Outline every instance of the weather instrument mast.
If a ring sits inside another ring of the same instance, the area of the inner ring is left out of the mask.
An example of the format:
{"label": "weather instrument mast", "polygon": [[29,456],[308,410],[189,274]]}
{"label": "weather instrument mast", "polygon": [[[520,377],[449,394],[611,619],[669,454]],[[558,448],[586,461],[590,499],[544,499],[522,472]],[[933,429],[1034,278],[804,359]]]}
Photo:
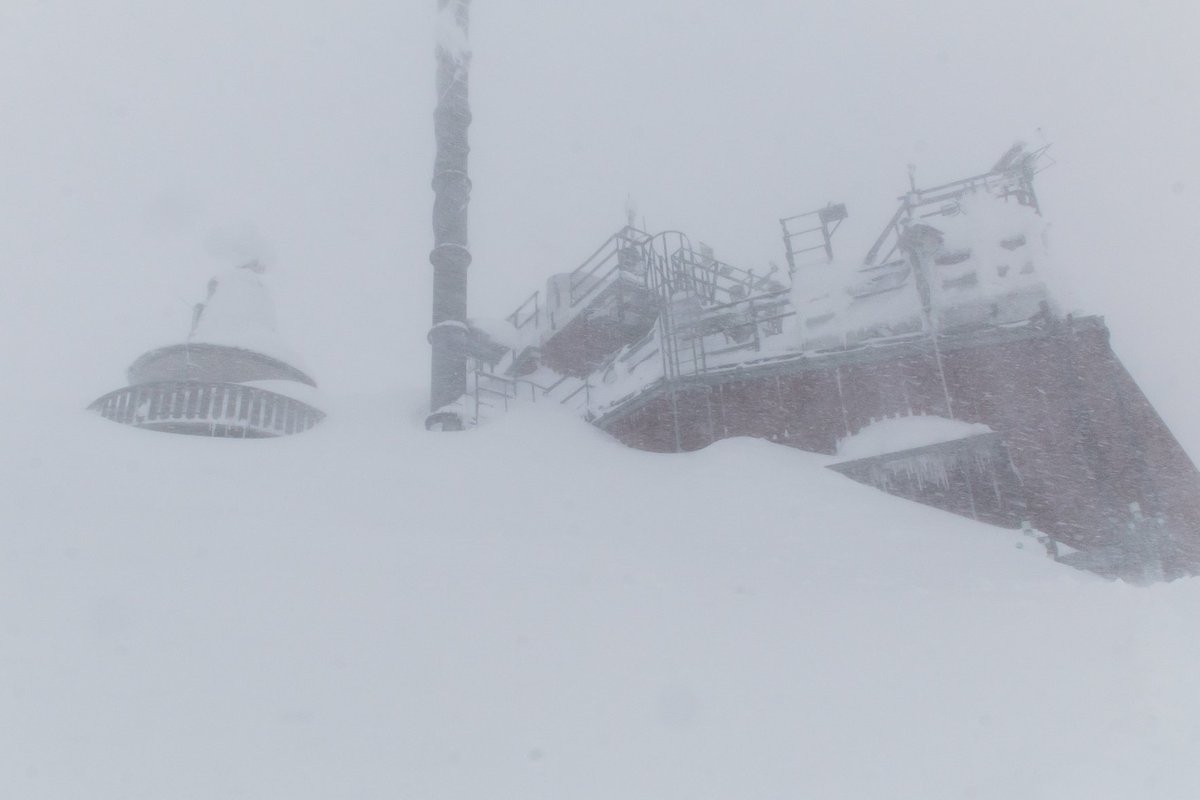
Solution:
{"label": "weather instrument mast", "polygon": [[438,0],[437,41],[437,104],[434,115],[436,142],[436,154],[432,184],[435,194],[433,214],[434,246],[429,258],[434,270],[432,322],[429,338],[432,349],[431,380],[431,413],[426,422],[429,429],[461,430],[461,417],[447,408],[466,393],[467,306],[467,274],[471,259],[468,241],[468,209],[471,185],[468,175],[468,130],[471,120],[468,91],[468,77],[470,54],[468,43],[469,0]]}

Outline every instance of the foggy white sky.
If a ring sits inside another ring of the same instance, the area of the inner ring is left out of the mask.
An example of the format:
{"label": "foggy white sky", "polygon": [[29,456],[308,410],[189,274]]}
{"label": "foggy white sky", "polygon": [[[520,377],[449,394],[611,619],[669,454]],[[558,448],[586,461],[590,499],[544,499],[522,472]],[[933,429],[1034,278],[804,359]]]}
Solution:
{"label": "foggy white sky", "polygon": [[[501,317],[551,273],[571,268],[623,221],[627,195],[652,229],[679,228],[715,246],[722,259],[751,268],[783,260],[777,219],[836,199],[847,203],[852,217],[839,235],[839,255],[857,260],[889,216],[911,162],[923,184],[984,171],[1013,140],[1051,141],[1057,165],[1039,183],[1056,257],[1075,289],[1070,304],[1108,316],[1116,349],[1193,454],[1200,453],[1200,421],[1192,421],[1191,394],[1198,385],[1192,308],[1200,290],[1191,241],[1200,213],[1200,163],[1193,138],[1200,127],[1200,59],[1190,38],[1198,14],[1186,2],[922,3],[666,0],[476,2],[473,8],[473,314]],[[433,86],[433,0],[73,1],[6,0],[0,7],[0,259],[5,275],[3,367],[8,385],[23,388],[2,401],[13,415],[76,408],[122,383],[125,366],[144,349],[180,339],[209,274],[257,254],[270,262],[282,330],[330,393],[379,392],[426,381]]]}

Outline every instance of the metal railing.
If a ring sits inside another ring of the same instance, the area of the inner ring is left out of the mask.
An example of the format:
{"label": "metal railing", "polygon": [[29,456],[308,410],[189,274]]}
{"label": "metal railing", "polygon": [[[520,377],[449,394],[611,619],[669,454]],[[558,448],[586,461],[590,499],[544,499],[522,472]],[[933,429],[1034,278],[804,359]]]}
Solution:
{"label": "metal railing", "polygon": [[940,216],[953,211],[962,197],[972,191],[983,190],[994,196],[1006,199],[1010,197],[1040,213],[1040,207],[1033,185],[1035,175],[1049,166],[1048,145],[1029,153],[1014,148],[990,172],[923,189],[915,189],[898,199],[902,203],[867,253],[863,263],[867,266],[877,266],[890,261],[899,248],[903,221]]}
{"label": "metal railing", "polygon": [[127,425],[175,432],[238,438],[278,436],[298,433],[313,427],[325,417],[324,413],[296,399],[256,387],[230,383],[206,382],[161,382],[134,385],[112,392],[96,400],[89,408],[107,419]]}
{"label": "metal railing", "polygon": [[[607,285],[610,278],[620,270],[641,277],[644,272],[644,264],[641,248],[652,238],[647,234],[631,226],[625,226],[606,240],[581,264],[569,273],[567,284],[567,307],[573,308],[588,300],[593,294]],[[535,329],[541,326],[546,305],[542,300],[540,290],[534,292],[505,318],[515,329],[520,330],[531,324]]]}
{"label": "metal railing", "polygon": [[635,273],[643,267],[641,247],[650,240],[651,236],[630,226],[626,226],[607,240],[577,268],[570,273],[569,286],[569,304],[573,307],[581,303],[597,290],[605,285],[608,279],[619,270]]}
{"label": "metal railing", "polygon": [[506,319],[515,329],[520,330],[532,321],[535,328],[540,325],[540,291],[536,291],[528,298],[510,315]]}
{"label": "metal railing", "polygon": [[[525,378],[512,378],[477,369],[474,373],[473,397],[474,403],[474,422],[478,424],[484,409],[499,407],[507,413],[510,402],[524,401],[535,402],[556,402],[563,405],[569,405],[582,395],[584,410],[590,413],[592,384],[590,378],[581,379],[563,376],[547,387]],[[581,404],[577,402],[572,406],[578,411]],[[562,398],[557,396],[566,393]]]}
{"label": "metal railing", "polygon": [[764,340],[784,332],[784,320],[796,315],[790,304],[788,290],[777,290],[723,304],[707,307],[702,317],[690,324],[676,324],[674,331],[675,342],[668,357],[676,360],[675,365],[668,365],[668,374],[677,377],[702,374],[722,365],[710,363],[722,356],[741,351],[762,351]]}
{"label": "metal railing", "polygon": [[797,263],[797,258],[810,253],[819,252],[822,260],[827,263],[833,261],[832,237],[848,215],[845,204],[828,203],[824,208],[786,218],[780,219],[789,271],[794,275],[798,268],[809,265]]}
{"label": "metal railing", "polygon": [[682,281],[706,303],[722,303],[735,302],[757,292],[767,291],[780,286],[773,270],[760,275],[753,270],[745,270],[718,260],[704,253],[698,253],[685,245],[676,250],[671,256],[671,267]]}
{"label": "metal railing", "polygon": [[[612,380],[611,370],[618,366],[627,375],[657,357],[661,363],[661,373],[644,373],[646,381],[687,378],[704,374],[710,368],[709,360],[739,351],[761,351],[765,339],[783,332],[783,320],[794,315],[786,282],[774,269],[762,275],[716,260],[709,251],[697,252],[683,233],[672,231],[651,236],[627,226],[608,239],[568,276],[569,305],[581,304],[610,284],[610,278],[620,270],[637,277],[662,301],[658,324],[640,340],[627,345],[584,378],[563,376],[547,387],[525,378],[496,374],[481,367],[475,370],[473,392],[476,422],[490,408],[508,409],[511,401],[555,402],[594,414],[595,388]],[[537,291],[507,318],[518,329],[538,319],[543,307]],[[553,318],[552,304],[547,317]]]}

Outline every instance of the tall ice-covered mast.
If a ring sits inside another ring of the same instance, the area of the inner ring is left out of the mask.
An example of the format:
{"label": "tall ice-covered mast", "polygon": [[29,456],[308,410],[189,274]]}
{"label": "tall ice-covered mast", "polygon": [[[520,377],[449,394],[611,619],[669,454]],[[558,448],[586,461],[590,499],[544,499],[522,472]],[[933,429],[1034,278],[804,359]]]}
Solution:
{"label": "tall ice-covered mast", "polygon": [[432,347],[431,391],[431,413],[426,427],[457,431],[463,426],[459,415],[446,409],[466,392],[467,272],[471,259],[468,242],[468,208],[471,185],[468,175],[468,130],[471,120],[468,91],[468,72],[470,56],[468,41],[469,0],[438,0],[437,41],[437,104],[434,115],[437,150],[432,184],[435,194],[433,215],[434,245],[429,259],[434,268],[433,325],[428,338]]}

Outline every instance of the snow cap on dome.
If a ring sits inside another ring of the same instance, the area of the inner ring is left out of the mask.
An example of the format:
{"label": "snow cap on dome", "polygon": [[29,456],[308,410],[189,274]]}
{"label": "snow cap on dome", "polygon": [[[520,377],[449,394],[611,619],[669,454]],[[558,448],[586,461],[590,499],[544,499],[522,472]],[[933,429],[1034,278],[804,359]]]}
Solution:
{"label": "snow cap on dome", "polygon": [[261,276],[265,273],[265,266],[256,260],[214,276],[209,282],[207,299],[197,306],[189,341],[235,347],[260,353],[299,367],[299,361],[295,353],[283,343],[277,332],[275,309]]}

